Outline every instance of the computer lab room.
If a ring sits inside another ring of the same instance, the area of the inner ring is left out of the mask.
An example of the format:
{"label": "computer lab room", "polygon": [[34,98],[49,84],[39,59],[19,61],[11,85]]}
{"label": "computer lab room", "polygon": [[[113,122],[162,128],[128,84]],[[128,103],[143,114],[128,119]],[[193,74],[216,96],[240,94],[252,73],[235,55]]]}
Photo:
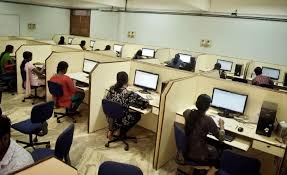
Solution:
{"label": "computer lab room", "polygon": [[0,175],[287,175],[287,0],[282,0],[144,0],[76,0],[0,0]]}

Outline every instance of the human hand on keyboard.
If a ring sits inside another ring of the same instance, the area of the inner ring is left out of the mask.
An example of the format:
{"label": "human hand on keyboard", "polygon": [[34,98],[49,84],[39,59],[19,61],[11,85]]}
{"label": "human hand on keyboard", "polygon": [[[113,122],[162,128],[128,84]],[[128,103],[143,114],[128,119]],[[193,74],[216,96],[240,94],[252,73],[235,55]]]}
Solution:
{"label": "human hand on keyboard", "polygon": [[224,120],[220,118],[218,122],[219,124],[220,129],[223,129],[224,131]]}

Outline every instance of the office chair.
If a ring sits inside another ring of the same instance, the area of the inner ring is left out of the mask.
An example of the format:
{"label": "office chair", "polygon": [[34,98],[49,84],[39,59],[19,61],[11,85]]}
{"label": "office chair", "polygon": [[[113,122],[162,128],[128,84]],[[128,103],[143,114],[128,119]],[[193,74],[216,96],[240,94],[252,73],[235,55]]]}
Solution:
{"label": "office chair", "polygon": [[[176,144],[177,150],[176,162],[178,165],[185,166],[190,166],[194,169],[193,171],[193,175],[201,175],[203,170],[208,170],[209,168],[209,166],[199,164],[191,160],[188,160],[185,155],[187,155],[187,149],[188,144],[187,141],[188,139],[186,135],[185,136],[184,125],[176,122],[174,122],[174,131]],[[178,167],[177,172],[178,172],[185,175],[187,175],[190,173],[185,172],[179,168]],[[203,174],[205,173],[206,175],[206,172],[203,172]]]}
{"label": "office chair", "polygon": [[121,163],[110,161],[106,161],[100,165],[98,175],[132,175],[143,175],[143,173],[140,168],[137,167],[132,165]]}
{"label": "office chair", "polygon": [[[104,99],[102,101],[103,112],[104,110],[105,115],[109,117],[109,118],[116,119],[122,118],[125,116],[124,112],[124,108],[121,104]],[[125,141],[129,140],[133,140],[136,144],[137,142],[137,141],[136,137],[127,137],[125,133],[121,133],[120,136],[114,136],[115,138],[107,143],[106,142],[105,147],[109,147],[110,142],[111,143],[122,141],[125,145],[124,149],[127,151],[129,150],[129,144]]]}
{"label": "office chair", "polygon": [[70,156],[69,158],[69,153],[73,140],[74,128],[74,124],[70,124],[70,126],[64,130],[61,134],[57,139],[55,147],[55,150],[54,150],[47,148],[42,148],[34,150],[31,154],[35,162],[39,161],[47,157],[54,156],[60,160],[64,160],[66,164],[71,165]]}
{"label": "office chair", "polygon": [[[37,137],[37,136],[42,130],[44,123],[53,115],[54,103],[55,102],[49,102],[45,103],[39,104],[33,107],[31,113],[31,118],[21,122],[13,124],[12,128],[24,134],[30,135],[29,136],[29,142],[26,142],[17,140],[17,143],[20,143],[26,145],[24,148],[33,147],[31,148],[35,149],[34,146],[39,145],[46,145],[46,147],[50,147],[50,142],[38,142]],[[33,141],[33,135],[36,135],[35,139]]]}
{"label": "office chair", "polygon": [[225,150],[222,155],[220,165],[219,175],[260,175],[260,169],[261,165],[259,160],[242,155],[241,155],[230,150]]}
{"label": "office chair", "polygon": [[[54,97],[55,103],[56,108],[61,108],[64,106],[60,106],[58,102],[58,98],[63,96],[63,89],[61,85],[57,83],[50,81],[48,81],[48,85],[49,91],[52,95]],[[54,112],[54,116],[56,117],[57,121],[57,123],[60,123],[60,119],[66,117],[68,117],[72,119],[74,124],[75,122],[76,124],[76,118],[75,120],[74,115],[77,113],[71,113],[69,112],[69,108],[64,107],[65,109],[65,113],[59,112]]]}

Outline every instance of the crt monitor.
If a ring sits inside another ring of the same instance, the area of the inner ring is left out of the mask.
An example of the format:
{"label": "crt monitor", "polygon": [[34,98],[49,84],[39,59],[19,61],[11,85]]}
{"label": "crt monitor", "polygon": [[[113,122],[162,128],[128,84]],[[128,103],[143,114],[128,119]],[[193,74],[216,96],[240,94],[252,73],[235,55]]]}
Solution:
{"label": "crt monitor", "polygon": [[73,39],[74,38],[69,37],[68,38],[68,44],[70,44],[71,46]]}
{"label": "crt monitor", "polygon": [[278,69],[266,67],[262,67],[262,75],[270,77],[271,79],[278,80],[280,75],[280,70]]}
{"label": "crt monitor", "polygon": [[154,49],[144,48],[142,50],[142,56],[154,58],[155,54],[155,50]]}
{"label": "crt monitor", "polygon": [[215,88],[213,89],[212,102],[211,106],[217,108],[222,109],[226,112],[223,113],[227,114],[227,116],[225,114],[224,117],[227,117],[229,112],[239,113],[240,114],[244,114],[246,104],[248,97],[248,95],[241,94],[221,89]]}
{"label": "crt monitor", "polygon": [[179,55],[181,60],[186,63],[190,63],[191,60],[190,60],[192,56],[193,55],[182,54],[180,53]]}
{"label": "crt monitor", "polygon": [[218,59],[217,62],[218,63],[222,64],[221,65],[221,70],[227,71],[231,71],[232,69],[233,62],[229,61],[223,60]]}
{"label": "crt monitor", "polygon": [[116,52],[121,53],[122,49],[123,46],[121,45],[116,44],[113,46],[113,50]]}
{"label": "crt monitor", "polygon": [[90,47],[93,48],[94,48],[95,43],[96,41],[95,40],[91,40],[90,43]]}
{"label": "crt monitor", "polygon": [[84,72],[89,74],[94,68],[97,64],[97,62],[92,60],[86,59],[84,59],[83,72]]}
{"label": "crt monitor", "polygon": [[157,88],[159,77],[159,75],[157,74],[152,73],[139,70],[136,70],[135,72],[134,85],[143,88],[145,90],[156,90]]}

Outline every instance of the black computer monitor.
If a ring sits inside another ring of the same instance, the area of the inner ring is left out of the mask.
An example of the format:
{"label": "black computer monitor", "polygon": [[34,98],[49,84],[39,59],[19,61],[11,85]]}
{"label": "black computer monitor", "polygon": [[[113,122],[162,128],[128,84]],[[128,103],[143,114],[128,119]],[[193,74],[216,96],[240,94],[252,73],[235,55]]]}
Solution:
{"label": "black computer monitor", "polygon": [[94,68],[98,63],[95,61],[87,59],[84,59],[83,66],[83,72],[88,73],[89,74]]}
{"label": "black computer monitor", "polygon": [[280,76],[280,69],[278,69],[267,67],[262,67],[262,75],[266,76],[272,78],[270,79],[278,80]]}
{"label": "black computer monitor", "polygon": [[94,48],[94,46],[96,42],[95,40],[90,40],[90,47],[93,48]]}
{"label": "black computer monitor", "polygon": [[136,70],[135,73],[134,81],[134,85],[140,87],[144,89],[144,91],[151,90],[157,90],[158,83],[159,77],[159,75],[154,73],[144,71],[140,70]]}
{"label": "black computer monitor", "polygon": [[218,58],[217,63],[220,63],[221,65],[221,70],[226,71],[231,71],[232,70],[233,62],[219,59]]}
{"label": "black computer monitor", "polygon": [[180,60],[186,63],[190,63],[191,60],[190,60],[192,56],[193,55],[184,54],[180,53],[179,52]]}
{"label": "black computer monitor", "polygon": [[74,38],[68,37],[68,44],[71,45]]}
{"label": "black computer monitor", "polygon": [[113,49],[115,52],[120,53],[122,52],[122,48],[123,46],[118,44],[114,44]]}
{"label": "black computer monitor", "polygon": [[149,57],[150,58],[154,58],[155,56],[155,49],[146,48],[142,48],[142,56]]}
{"label": "black computer monitor", "polygon": [[245,109],[248,97],[248,95],[241,94],[225,90],[217,88],[214,88],[213,91],[212,99],[212,103],[211,106],[223,110],[223,113],[219,113],[220,116],[227,117],[233,117],[229,115],[231,114],[229,113],[244,114]]}

